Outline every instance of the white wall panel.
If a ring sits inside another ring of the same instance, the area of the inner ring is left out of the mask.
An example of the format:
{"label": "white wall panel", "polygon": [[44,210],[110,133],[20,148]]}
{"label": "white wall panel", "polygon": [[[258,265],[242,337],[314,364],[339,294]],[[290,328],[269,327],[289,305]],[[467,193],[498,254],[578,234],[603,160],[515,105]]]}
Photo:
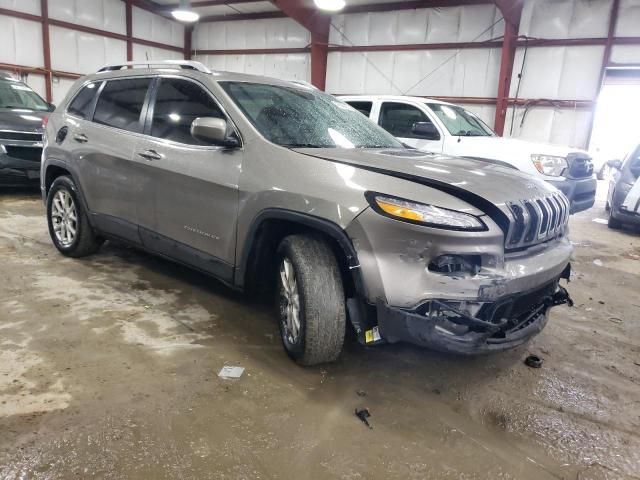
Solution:
{"label": "white wall panel", "polygon": [[[588,100],[595,98],[599,87],[598,83],[604,50],[604,46],[578,46],[574,47],[537,47],[528,49],[524,67],[524,72],[520,84],[519,98],[583,99]],[[514,98],[518,82],[517,76],[521,68],[525,48],[519,48],[515,57],[510,96]]]}
{"label": "white wall panel", "polygon": [[[557,109],[550,107],[531,107],[524,118],[523,124],[522,119],[525,114],[525,109],[521,107],[516,110],[515,116],[513,137],[529,140],[585,148],[587,142],[592,112],[582,109]],[[509,132],[511,124],[512,109],[509,108],[505,125],[505,136],[509,136]]]}
{"label": "white wall panel", "polygon": [[126,34],[125,15],[125,3],[120,0],[49,0],[49,16],[55,19],[94,28],[122,34]]}
{"label": "white wall panel", "polygon": [[202,62],[213,70],[237,72],[268,76],[286,80],[295,80],[310,81],[310,54],[258,54],[256,55],[198,55],[193,59]]}
{"label": "white wall panel", "polygon": [[457,51],[453,50],[402,51],[388,52],[330,52],[328,61],[327,90],[333,93],[350,94],[406,94],[424,96],[454,96],[495,97],[497,93],[497,82],[500,60],[500,49],[466,49]]}
{"label": "white wall panel", "polygon": [[126,42],[124,41],[53,26],[50,28],[51,54],[52,69],[78,73],[91,73],[108,63],[126,61]]}
{"label": "white wall panel", "polygon": [[310,44],[310,34],[306,29],[293,20],[287,18],[283,19],[270,19],[243,21],[221,22],[198,24],[195,29],[193,40],[194,49],[202,50],[246,49],[269,48],[302,48]]}
{"label": "white wall panel", "polygon": [[332,20],[333,27],[330,32],[330,43],[341,45],[378,45],[418,43],[436,43],[482,41],[501,36],[504,30],[504,22],[500,21],[492,26],[501,17],[495,6],[487,5],[472,6],[380,12],[357,14],[335,15]]}
{"label": "white wall panel", "polygon": [[52,103],[58,105],[65,97],[67,93],[76,80],[68,79],[56,78],[52,84],[52,96],[53,98]]}
{"label": "white wall panel", "polygon": [[520,26],[520,34],[540,38],[574,38],[607,37],[608,23],[612,0],[527,0],[524,6]]}
{"label": "white wall panel", "polygon": [[167,19],[133,6],[132,24],[134,37],[175,46],[183,47],[184,42],[184,27],[176,22]]}
{"label": "white wall panel", "polygon": [[40,7],[40,0],[0,0],[0,8],[9,9],[31,14],[40,15],[41,12]]}
{"label": "white wall panel", "polygon": [[631,63],[640,64],[640,46],[632,45],[617,45],[612,48],[611,58],[611,62],[616,63]]}
{"label": "white wall panel", "polygon": [[20,19],[6,16],[0,16],[0,63],[7,63],[28,66],[42,67],[44,63],[42,45],[42,29],[40,23]]}
{"label": "white wall panel", "polygon": [[616,36],[640,36],[640,0],[620,0],[620,8],[617,25],[615,32]]}
{"label": "white wall panel", "polygon": [[139,61],[142,60],[180,60],[184,59],[183,53],[159,48],[152,47],[133,43],[133,60]]}

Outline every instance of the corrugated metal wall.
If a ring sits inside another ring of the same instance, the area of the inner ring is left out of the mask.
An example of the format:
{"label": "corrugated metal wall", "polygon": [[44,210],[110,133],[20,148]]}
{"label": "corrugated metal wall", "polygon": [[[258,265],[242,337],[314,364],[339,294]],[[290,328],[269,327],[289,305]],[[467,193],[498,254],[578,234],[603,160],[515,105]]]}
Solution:
{"label": "corrugated metal wall", "polygon": [[[327,91],[338,94],[397,94],[484,99],[466,105],[491,125],[496,112],[490,100],[496,98],[501,55],[499,44],[505,28],[500,12],[494,5],[486,5],[333,15],[327,71]],[[557,100],[592,101],[596,99],[605,46],[591,45],[517,47],[509,97],[530,100],[547,99],[546,105],[532,104],[508,109],[505,135],[585,147],[593,114],[590,108],[559,108],[548,102]],[[194,58],[216,69],[259,74],[288,79],[310,80],[310,33],[291,18],[226,21],[198,24],[193,35]],[[521,38],[544,39],[601,39],[606,37],[612,0],[525,0],[519,31]],[[52,25],[50,32],[53,69],[82,73],[94,70],[104,63],[125,60],[127,42]],[[125,32],[124,2],[120,0],[49,0],[51,18],[121,34]],[[42,31],[38,22],[0,15],[0,62],[39,67],[43,66]],[[133,7],[133,36],[178,47],[183,44],[183,28],[176,23]],[[640,36],[640,0],[620,0],[619,19],[615,29],[615,37]],[[181,52],[133,44],[133,59],[183,58]],[[640,64],[640,48],[634,45],[614,45],[611,52],[611,62]],[[0,0],[0,7],[35,14],[40,14],[40,0]],[[397,50],[365,52],[335,50],[347,46],[398,46]],[[482,41],[498,40],[490,47],[457,49],[454,43]],[[72,80],[59,79],[54,85],[54,101],[63,96]],[[407,44],[453,44],[439,49],[403,49]],[[31,74],[28,81],[40,92],[44,91],[44,82],[41,76]],[[261,49],[299,50],[264,53]]]}
{"label": "corrugated metal wall", "polygon": [[[50,25],[51,69],[61,71],[82,74],[91,72],[108,63],[127,61],[126,41]],[[49,0],[49,18],[122,35],[126,35],[125,4],[120,0]],[[14,64],[29,67],[40,67],[44,65],[42,42],[42,28],[39,22],[0,15],[0,63]],[[182,25],[133,6],[132,17],[133,37],[140,38],[178,47],[183,47],[184,31]],[[139,44],[133,44],[133,60],[154,59],[183,59],[183,53]],[[41,15],[39,0],[0,0],[0,7],[36,15]],[[53,102],[59,102],[64,96],[74,80],[54,77],[52,86]],[[26,82],[44,97],[45,93],[45,81],[43,75],[29,74]]]}
{"label": "corrugated metal wall", "polygon": [[232,54],[220,55],[198,54],[198,51],[215,50],[277,49],[282,48],[306,48],[310,42],[310,33],[291,18],[274,19],[217,22],[198,24],[195,29],[193,38],[194,60],[201,61],[212,69],[223,70],[270,76],[285,79],[310,80],[310,53],[245,54]]}

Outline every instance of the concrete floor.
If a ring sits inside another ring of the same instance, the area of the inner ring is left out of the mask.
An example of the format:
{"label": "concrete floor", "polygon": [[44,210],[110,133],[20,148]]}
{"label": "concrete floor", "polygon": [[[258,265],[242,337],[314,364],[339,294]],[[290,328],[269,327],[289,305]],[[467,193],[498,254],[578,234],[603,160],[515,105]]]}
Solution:
{"label": "concrete floor", "polygon": [[[640,234],[611,231],[593,218],[606,218],[602,204],[570,220],[575,247],[574,278],[569,288],[577,306],[554,308],[548,327],[528,345],[503,354],[466,360],[400,344],[368,349],[350,343],[338,364],[304,370],[291,362],[280,347],[276,324],[267,309],[199,274],[123,246],[108,244],[92,258],[76,260],[60,256],[49,241],[42,205],[36,193],[0,193],[0,479],[128,478],[133,479],[326,479],[640,479]],[[245,366],[245,374],[238,380],[221,380],[216,375],[224,364]],[[530,351],[545,359],[543,369],[530,369],[521,362]],[[353,416],[355,407],[370,408],[372,431]]]}

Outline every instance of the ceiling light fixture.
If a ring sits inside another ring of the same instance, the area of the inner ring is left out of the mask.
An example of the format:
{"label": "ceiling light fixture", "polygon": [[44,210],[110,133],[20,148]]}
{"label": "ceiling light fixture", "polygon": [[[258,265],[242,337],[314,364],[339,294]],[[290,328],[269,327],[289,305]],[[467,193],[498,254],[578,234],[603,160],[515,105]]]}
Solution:
{"label": "ceiling light fixture", "polygon": [[332,11],[337,11],[342,10],[345,6],[345,0],[314,0],[315,5],[321,10]]}
{"label": "ceiling light fixture", "polygon": [[181,0],[179,7],[171,12],[172,16],[179,21],[192,23],[197,21],[200,17],[200,15],[191,9],[189,0]]}

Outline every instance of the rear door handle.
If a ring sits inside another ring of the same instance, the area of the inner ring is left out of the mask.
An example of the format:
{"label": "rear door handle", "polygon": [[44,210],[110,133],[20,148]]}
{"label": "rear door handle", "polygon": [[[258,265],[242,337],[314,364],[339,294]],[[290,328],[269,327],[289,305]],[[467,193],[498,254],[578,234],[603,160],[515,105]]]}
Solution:
{"label": "rear door handle", "polygon": [[139,156],[148,160],[159,160],[163,158],[163,156],[154,150],[150,149],[151,150],[147,150],[138,153]]}
{"label": "rear door handle", "polygon": [[75,142],[84,143],[88,142],[88,138],[86,135],[82,134],[75,134],[74,137]]}

